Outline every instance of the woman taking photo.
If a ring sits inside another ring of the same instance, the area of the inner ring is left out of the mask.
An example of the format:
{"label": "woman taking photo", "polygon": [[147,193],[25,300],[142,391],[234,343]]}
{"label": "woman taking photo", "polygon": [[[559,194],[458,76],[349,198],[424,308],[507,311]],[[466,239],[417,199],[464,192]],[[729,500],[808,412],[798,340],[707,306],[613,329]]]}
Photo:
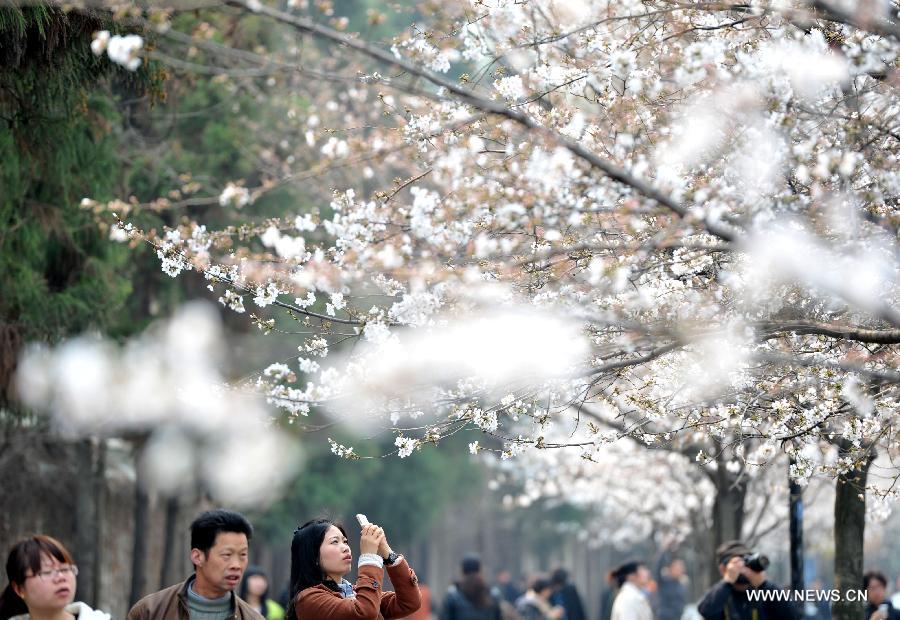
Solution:
{"label": "woman taking photo", "polygon": [[[420,596],[417,578],[405,559],[392,551],[381,527],[371,524],[363,525],[360,540],[359,572],[355,586],[344,578],[352,569],[352,555],[344,528],[326,519],[316,519],[305,524],[295,531],[291,547],[290,605],[287,614],[287,620],[377,620],[406,617],[420,607]],[[383,578],[385,565],[395,592],[383,592]]]}
{"label": "woman taking photo", "polygon": [[82,602],[73,602],[76,590],[77,567],[69,553],[61,543],[48,536],[37,535],[22,540],[15,544],[9,553],[6,565],[8,584],[0,597],[0,620],[84,620],[109,620],[109,615],[92,609]]}

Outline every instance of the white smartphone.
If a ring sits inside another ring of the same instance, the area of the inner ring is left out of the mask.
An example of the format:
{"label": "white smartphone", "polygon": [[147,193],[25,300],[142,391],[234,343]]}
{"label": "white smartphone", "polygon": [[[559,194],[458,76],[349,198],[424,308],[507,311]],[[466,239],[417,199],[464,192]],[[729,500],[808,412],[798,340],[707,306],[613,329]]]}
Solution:
{"label": "white smartphone", "polygon": [[366,516],[365,515],[360,513],[361,514],[356,514],[356,518],[358,522],[361,527],[369,524],[369,522]]}

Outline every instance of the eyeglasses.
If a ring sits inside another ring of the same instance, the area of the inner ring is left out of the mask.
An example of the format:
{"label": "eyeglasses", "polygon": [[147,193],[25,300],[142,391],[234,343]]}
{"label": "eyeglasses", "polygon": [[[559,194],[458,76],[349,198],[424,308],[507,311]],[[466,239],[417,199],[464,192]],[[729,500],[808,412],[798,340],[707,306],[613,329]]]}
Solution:
{"label": "eyeglasses", "polygon": [[27,577],[37,577],[44,581],[48,581],[53,579],[58,575],[66,577],[70,575],[77,576],[78,572],[77,566],[73,565],[66,566],[62,566],[52,569],[42,570]]}

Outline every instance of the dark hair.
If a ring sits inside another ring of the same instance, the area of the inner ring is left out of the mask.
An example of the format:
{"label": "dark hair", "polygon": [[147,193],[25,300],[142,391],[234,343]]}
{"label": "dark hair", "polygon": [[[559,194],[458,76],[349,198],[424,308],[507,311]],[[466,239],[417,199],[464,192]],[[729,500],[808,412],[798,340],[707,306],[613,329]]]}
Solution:
{"label": "dark hair", "polygon": [[544,591],[553,587],[553,583],[548,577],[544,576],[537,576],[531,583],[531,588],[535,593],[539,594]]}
{"label": "dark hair", "polygon": [[640,561],[630,561],[621,565],[609,573],[612,580],[613,578],[620,589],[629,576],[636,573],[637,573],[640,568],[646,565]]}
{"label": "dark hair", "polygon": [[868,588],[871,581],[874,580],[881,582],[884,587],[887,587],[887,580],[885,576],[882,572],[875,570],[870,570],[865,573],[863,577],[863,587]]}
{"label": "dark hair", "polygon": [[730,540],[722,543],[715,551],[716,557],[720,565],[724,565],[728,563],[730,559],[736,556],[744,556],[752,553],[751,549],[739,540]]}
{"label": "dark hair", "polygon": [[21,586],[30,575],[26,574],[29,570],[32,576],[41,570],[42,562],[42,555],[52,557],[61,563],[75,565],[72,557],[66,548],[58,541],[51,537],[43,535],[35,535],[19,541],[13,546],[9,553],[6,565],[6,572],[9,583],[0,596],[0,620],[5,620],[17,615],[30,613],[25,603],[12,588],[13,584]]}
{"label": "dark hair", "polygon": [[551,576],[551,580],[554,585],[562,586],[566,584],[568,580],[568,575],[567,571],[563,568],[557,568],[552,572]]}
{"label": "dark hair", "polygon": [[346,538],[346,532],[342,525],[325,518],[318,518],[308,522],[295,529],[291,545],[291,569],[288,608],[286,612],[286,620],[296,620],[295,604],[299,593],[307,588],[322,584],[335,591],[339,591],[338,585],[324,575],[319,564],[320,549],[328,529],[333,526],[338,528]]}
{"label": "dark hair", "polygon": [[214,545],[219,532],[229,532],[245,534],[249,543],[252,536],[253,529],[250,523],[241,513],[221,509],[202,512],[191,524],[191,549],[198,549],[206,555]]}
{"label": "dark hair", "polygon": [[269,590],[269,580],[267,575],[260,566],[251,565],[245,570],[239,589],[238,597],[246,601],[247,583],[249,578],[255,576],[261,576],[265,578],[267,585],[265,590],[260,597],[260,604],[262,611],[262,615],[265,617],[267,613],[267,602]]}
{"label": "dark hair", "polygon": [[463,575],[468,575],[482,572],[481,571],[481,563],[480,556],[474,553],[468,553],[463,558],[461,562],[461,571]]}
{"label": "dark hair", "polygon": [[492,608],[497,606],[497,602],[491,594],[490,588],[487,584],[483,576],[480,572],[463,573],[462,579],[456,585],[459,592],[471,605],[477,609],[483,609]]}

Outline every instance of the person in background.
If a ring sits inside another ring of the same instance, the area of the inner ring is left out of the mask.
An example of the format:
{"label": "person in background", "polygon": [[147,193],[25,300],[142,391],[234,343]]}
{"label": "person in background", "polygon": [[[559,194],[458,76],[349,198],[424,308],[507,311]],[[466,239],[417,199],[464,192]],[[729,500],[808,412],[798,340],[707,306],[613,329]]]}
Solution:
{"label": "person in background", "polygon": [[562,620],[566,611],[560,606],[553,606],[550,600],[554,590],[551,580],[542,575],[533,579],[530,587],[522,597],[516,602],[516,610],[522,620]]}
{"label": "person in background", "polygon": [[440,615],[440,620],[501,620],[501,615],[500,601],[493,595],[482,574],[480,557],[474,554],[466,554],[461,563],[461,579],[449,587]]}
{"label": "person in background", "polygon": [[564,620],[586,620],[586,615],[581,598],[575,585],[569,581],[567,571],[562,568],[556,568],[551,575],[551,581],[554,587],[554,593],[551,598],[551,604],[562,606],[565,612]]}
{"label": "person in background", "polygon": [[496,590],[504,600],[513,605],[524,593],[521,588],[516,585],[509,570],[503,569],[496,574]]}
{"label": "person in background", "polygon": [[599,611],[599,620],[611,620],[612,608],[615,599],[618,593],[618,583],[614,576],[613,571],[606,575],[606,583],[601,592]]}
{"label": "person in background", "polygon": [[239,597],[245,601],[267,620],[283,620],[285,615],[284,608],[277,602],[269,598],[269,581],[264,571],[259,566],[249,566],[245,572],[239,592]]}
{"label": "person in background", "polygon": [[748,591],[779,591],[779,587],[767,579],[765,570],[748,566],[745,560],[752,552],[744,543],[738,540],[723,542],[716,550],[719,568],[722,579],[711,587],[705,594],[699,604],[698,609],[704,620],[795,620],[797,613],[791,601],[777,599],[763,600],[759,597],[752,599]]}
{"label": "person in background", "polygon": [[[803,617],[810,620],[831,620],[831,611],[829,601],[824,599],[816,601],[806,601],[803,606]],[[817,592],[824,591],[824,586],[820,579],[814,579],[810,584],[810,589]]]}
{"label": "person in background", "polygon": [[653,614],[647,593],[647,589],[651,581],[651,573],[644,563],[639,561],[630,561],[620,566],[611,573],[618,586],[618,593],[613,604],[611,615],[611,620],[653,620]]}
{"label": "person in background", "polygon": [[895,583],[895,592],[891,598],[891,603],[895,609],[900,609],[900,576],[897,576]]}
{"label": "person in background", "polygon": [[900,620],[900,611],[894,608],[887,598],[887,580],[884,574],[879,571],[870,570],[864,574],[863,581],[863,586],[867,593],[867,603],[865,615],[865,620]]}
{"label": "person in background", "polygon": [[674,556],[668,549],[662,553],[657,564],[657,586],[658,620],[680,620],[687,601],[687,589],[685,585],[686,574],[684,561]]}
{"label": "person in background", "polygon": [[83,602],[74,602],[78,570],[70,553],[60,542],[51,537],[43,535],[34,535],[17,542],[9,552],[6,567],[8,584],[0,596],[0,620],[38,620],[110,620],[109,614],[91,608]]}
{"label": "person in background", "polygon": [[420,576],[418,585],[420,590],[421,605],[419,609],[407,616],[407,620],[431,620],[433,617],[433,603],[431,595],[431,589]]}

